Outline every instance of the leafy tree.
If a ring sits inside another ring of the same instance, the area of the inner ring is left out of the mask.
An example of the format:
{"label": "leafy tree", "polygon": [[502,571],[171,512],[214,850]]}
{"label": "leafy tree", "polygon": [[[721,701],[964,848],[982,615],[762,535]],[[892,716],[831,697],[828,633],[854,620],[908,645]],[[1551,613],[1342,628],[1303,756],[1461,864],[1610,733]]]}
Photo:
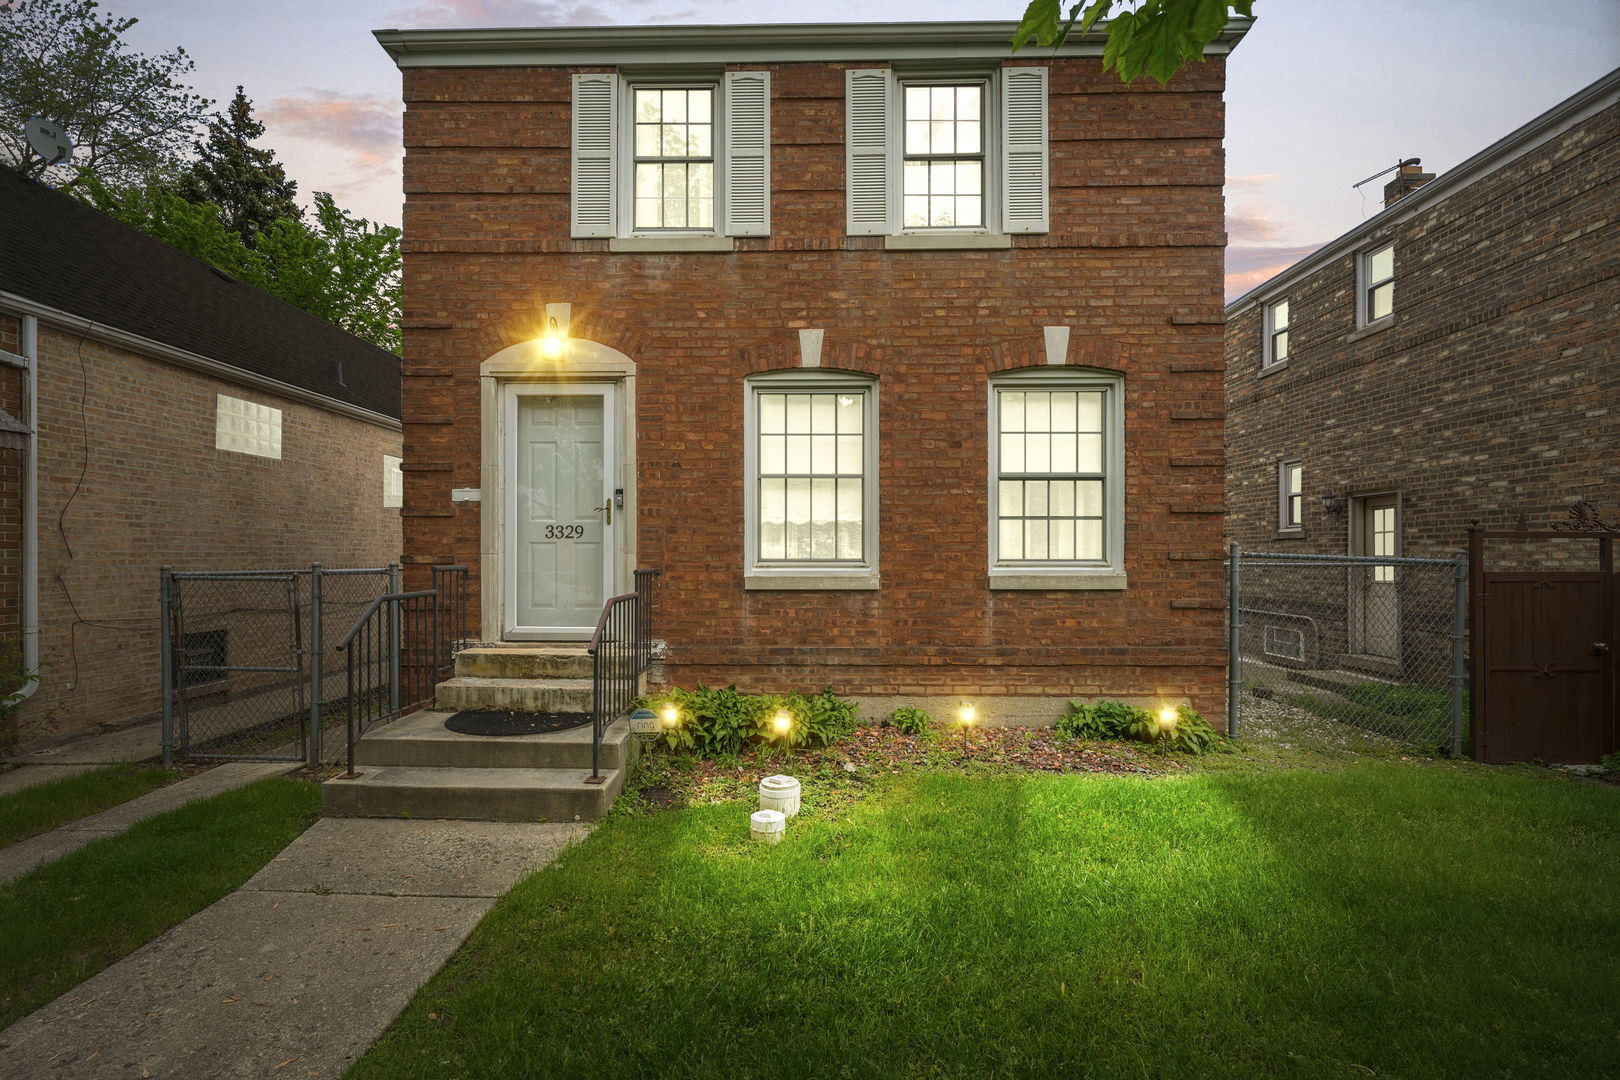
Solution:
{"label": "leafy tree", "polygon": [[180,197],[161,182],[112,189],[91,176],[75,193],[93,207],[175,248],[207,262],[241,280],[379,346],[398,352],[400,347],[400,230],[356,218],[336,205],[329,193],[316,193],[312,223],[290,218],[276,219],[251,248],[227,223],[217,204],[194,203]]}
{"label": "leafy tree", "polygon": [[1095,24],[1103,20],[1106,39],[1103,58],[1104,70],[1116,70],[1124,82],[1130,82],[1146,73],[1164,84],[1186,63],[1203,61],[1204,48],[1220,34],[1231,13],[1252,18],[1252,0],[1142,0],[1133,9],[1123,8],[1109,17],[1118,0],[1082,0],[1073,4],[1066,18],[1062,15],[1063,0],[1030,0],[1013,40],[1015,51],[1033,38],[1041,46],[1057,46],[1072,32],[1091,33]]}
{"label": "leafy tree", "polygon": [[46,175],[50,165],[29,147],[23,134],[25,120],[41,116],[63,125],[76,145],[74,157],[54,172],[68,188],[93,175],[111,183],[128,184],[178,161],[211,103],[179,80],[195,68],[183,47],[154,57],[127,51],[123,35],[138,20],[99,14],[96,0],[0,0],[0,162],[36,180]]}
{"label": "leafy tree", "polygon": [[252,144],[264,134],[264,125],[253,118],[252,104],[239,85],[227,111],[210,120],[206,141],[196,144],[196,158],[180,177],[175,192],[191,203],[212,203],[220,209],[225,224],[252,248],[258,237],[280,219],[299,219],[302,213],[295,200],[297,184],[287,178],[273,151]]}

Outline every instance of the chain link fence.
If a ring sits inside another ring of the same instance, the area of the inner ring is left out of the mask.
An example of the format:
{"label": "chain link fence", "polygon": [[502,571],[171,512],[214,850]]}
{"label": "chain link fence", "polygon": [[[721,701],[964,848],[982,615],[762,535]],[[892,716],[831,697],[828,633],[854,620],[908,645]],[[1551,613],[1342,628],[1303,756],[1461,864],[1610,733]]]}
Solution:
{"label": "chain link fence", "polygon": [[397,589],[399,566],[333,569],[316,566],[297,570],[176,572],[166,567],[162,572],[163,749],[166,764],[176,755],[205,759],[309,761],[335,760],[343,753],[342,722],[346,688],[344,659],[337,646],[354,621],[381,595]]}
{"label": "chain link fence", "polygon": [[1242,552],[1234,544],[1229,562],[1230,711],[1236,736],[1286,745],[1353,750],[1417,750],[1461,756],[1467,750],[1466,567],[1464,554],[1451,559],[1345,556]]}

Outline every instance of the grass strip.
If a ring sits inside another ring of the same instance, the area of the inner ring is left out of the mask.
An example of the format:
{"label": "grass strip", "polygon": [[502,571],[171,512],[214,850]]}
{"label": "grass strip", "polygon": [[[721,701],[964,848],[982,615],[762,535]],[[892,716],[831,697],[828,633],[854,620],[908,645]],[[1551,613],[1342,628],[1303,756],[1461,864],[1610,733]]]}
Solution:
{"label": "grass strip", "polygon": [[1468,765],[1376,762],[1331,770],[1216,771],[1156,779],[1084,776],[985,778],[922,772],[897,777],[839,815],[806,814],[777,847],[749,844],[745,803],[615,818],[511,892],[349,1075],[364,1080],[423,1077],[656,1076],[663,1078],[913,1077],[1484,1078],[1606,1076],[1620,1065],[1620,924],[1605,899],[1620,890],[1620,790]]}
{"label": "grass strip", "polygon": [[143,795],[181,778],[182,774],[165,769],[128,764],[118,764],[72,775],[0,796],[0,846],[12,844]]}
{"label": "grass strip", "polygon": [[29,1013],[240,886],[319,816],[319,785],[272,777],[137,823],[126,832],[96,842],[0,887],[0,1006],[0,1028]]}

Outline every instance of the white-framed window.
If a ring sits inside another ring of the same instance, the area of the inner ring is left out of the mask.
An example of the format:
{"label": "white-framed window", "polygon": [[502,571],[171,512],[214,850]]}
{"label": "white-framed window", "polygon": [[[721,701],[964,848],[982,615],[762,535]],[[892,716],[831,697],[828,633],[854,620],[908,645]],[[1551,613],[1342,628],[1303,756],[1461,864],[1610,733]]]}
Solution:
{"label": "white-framed window", "polygon": [[1289,459],[1278,463],[1278,528],[1282,531],[1297,531],[1303,528],[1303,464],[1299,459]]}
{"label": "white-framed window", "polygon": [[1041,233],[1049,230],[1047,138],[1047,68],[1027,67],[956,75],[861,68],[846,70],[846,136],[849,234],[888,235],[942,233]]}
{"label": "white-framed window", "polygon": [[280,409],[224,394],[216,394],[216,449],[276,459],[282,458],[282,413]]}
{"label": "white-framed window", "polygon": [[403,508],[403,489],[402,458],[399,456],[383,454],[382,461],[383,498],[382,504],[384,508]]}
{"label": "white-framed window", "polygon": [[1029,369],[994,375],[990,382],[989,547],[991,588],[1124,588],[1124,464],[1123,379],[1118,375],[1096,371]]}
{"label": "white-framed window", "polygon": [[763,236],[769,234],[769,72],[762,71],[715,72],[686,78],[631,78],[614,72],[573,75],[571,186],[571,235],[578,238]]}
{"label": "white-framed window", "polygon": [[1265,341],[1263,366],[1268,367],[1286,361],[1289,357],[1289,302],[1286,298],[1265,306]]}
{"label": "white-framed window", "polygon": [[1360,254],[1357,260],[1358,290],[1358,325],[1367,325],[1393,315],[1394,269],[1394,244],[1386,244],[1380,247]]}
{"label": "white-framed window", "polygon": [[877,588],[877,383],[870,377],[828,370],[802,369],[753,375],[745,385],[745,585],[750,588]]}

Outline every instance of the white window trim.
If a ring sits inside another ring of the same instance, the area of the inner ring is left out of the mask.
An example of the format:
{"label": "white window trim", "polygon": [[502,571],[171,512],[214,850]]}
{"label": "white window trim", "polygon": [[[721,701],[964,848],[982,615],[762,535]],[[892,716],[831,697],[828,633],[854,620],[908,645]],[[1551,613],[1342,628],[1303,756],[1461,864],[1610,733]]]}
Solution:
{"label": "white window trim", "polygon": [[[1023,368],[990,376],[987,389],[987,406],[989,418],[987,504],[988,583],[991,590],[1124,590],[1128,584],[1125,566],[1125,392],[1123,375],[1090,368]],[[1104,558],[1099,561],[999,561],[999,481],[1000,411],[997,391],[1011,387],[1026,389],[1104,391],[1103,463],[1104,467]]]}
{"label": "white window trim", "polygon": [[[878,381],[870,376],[828,369],[797,369],[753,374],[744,383],[744,588],[751,590],[876,590],[879,586],[878,531]],[[760,562],[759,557],[759,509],[758,505],[759,431],[758,394],[769,392],[834,392],[841,389],[859,391],[864,395],[865,407],[863,418],[863,527],[862,544],[865,557],[859,564],[823,562]]]}
{"label": "white window trim", "polygon": [[[1001,113],[1000,80],[997,72],[977,73],[914,75],[902,71],[894,73],[889,120],[895,170],[890,179],[892,237],[930,237],[1005,236],[1002,229],[1000,195],[1002,180]],[[905,99],[907,87],[916,86],[960,86],[974,84],[981,86],[982,131],[981,136],[983,222],[981,226],[906,227],[904,223],[905,161]]]}
{"label": "white window trim", "polygon": [[[1289,304],[1287,296],[1267,303],[1264,307],[1264,319],[1262,341],[1263,346],[1262,369],[1269,369],[1281,364],[1286,364],[1292,355],[1291,304],[1289,313],[1290,322],[1281,327],[1276,326],[1276,310],[1280,305]],[[1281,358],[1275,356],[1274,349],[1275,334],[1284,330],[1289,332],[1289,353]]]}
{"label": "white window trim", "polygon": [[[1304,510],[1303,459],[1295,457],[1284,459],[1278,463],[1277,479],[1278,489],[1278,507],[1277,520],[1279,533],[1294,534],[1302,534],[1304,529],[1303,516]],[[1300,468],[1301,483],[1300,492],[1300,520],[1296,522],[1291,521],[1289,515],[1289,500],[1292,493],[1289,488],[1289,470],[1296,466]]]}
{"label": "white window trim", "polygon": [[1385,324],[1395,316],[1397,308],[1392,302],[1390,314],[1375,320],[1369,319],[1368,294],[1369,290],[1374,283],[1369,278],[1369,264],[1373,256],[1387,249],[1391,252],[1391,276],[1386,280],[1393,282],[1397,279],[1394,270],[1394,242],[1390,241],[1356,254],[1356,289],[1357,323],[1358,328]]}
{"label": "white window trim", "polygon": [[382,507],[387,508],[403,508],[403,476],[401,471],[402,457],[398,455],[382,454],[383,492]]}
{"label": "white window trim", "polygon": [[[676,241],[691,238],[723,237],[725,206],[725,178],[724,143],[727,118],[723,77],[715,74],[682,78],[622,76],[618,96],[620,115],[617,125],[618,142],[615,151],[617,202],[615,212],[620,225],[617,231],[618,238]],[[708,228],[672,228],[636,229],[635,224],[635,95],[636,89],[709,89],[713,91],[711,147],[711,158],[714,168],[712,226]]]}

